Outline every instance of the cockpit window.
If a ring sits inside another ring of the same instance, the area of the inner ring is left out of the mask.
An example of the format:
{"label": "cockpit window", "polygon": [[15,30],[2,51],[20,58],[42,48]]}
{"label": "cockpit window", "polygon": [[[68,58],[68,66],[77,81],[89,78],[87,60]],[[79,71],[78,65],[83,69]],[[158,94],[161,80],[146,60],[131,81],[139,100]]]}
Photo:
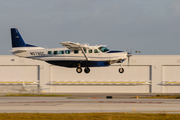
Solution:
{"label": "cockpit window", "polygon": [[98,48],[101,52],[105,52],[109,51],[109,49],[105,47],[104,48],[103,46]]}

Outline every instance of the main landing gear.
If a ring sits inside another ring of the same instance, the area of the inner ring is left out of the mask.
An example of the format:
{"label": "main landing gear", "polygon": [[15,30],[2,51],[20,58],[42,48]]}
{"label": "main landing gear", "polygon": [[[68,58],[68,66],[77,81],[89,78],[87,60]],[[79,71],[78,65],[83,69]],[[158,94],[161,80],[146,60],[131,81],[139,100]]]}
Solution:
{"label": "main landing gear", "polygon": [[88,67],[87,66],[84,70],[85,73],[89,73],[90,72],[90,68]]}
{"label": "main landing gear", "polygon": [[[81,65],[82,64],[78,63],[78,66],[76,70],[77,73],[81,73],[82,71]],[[88,67],[87,66],[84,70],[85,73],[89,73],[90,72],[90,68]]]}
{"label": "main landing gear", "polygon": [[81,67],[77,67],[76,71],[77,73],[81,73],[82,72],[82,68]]}

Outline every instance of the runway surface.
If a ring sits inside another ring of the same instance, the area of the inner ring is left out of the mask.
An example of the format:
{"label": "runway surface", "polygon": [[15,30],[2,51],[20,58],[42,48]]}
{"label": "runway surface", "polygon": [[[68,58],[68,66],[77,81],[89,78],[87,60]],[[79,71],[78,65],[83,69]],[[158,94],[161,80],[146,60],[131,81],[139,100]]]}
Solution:
{"label": "runway surface", "polygon": [[65,97],[0,97],[0,113],[80,113],[101,112],[143,112],[152,113],[156,112],[169,113],[180,113],[180,100],[178,99],[95,99],[97,98],[91,99],[93,98],[85,99],[68,99]]}

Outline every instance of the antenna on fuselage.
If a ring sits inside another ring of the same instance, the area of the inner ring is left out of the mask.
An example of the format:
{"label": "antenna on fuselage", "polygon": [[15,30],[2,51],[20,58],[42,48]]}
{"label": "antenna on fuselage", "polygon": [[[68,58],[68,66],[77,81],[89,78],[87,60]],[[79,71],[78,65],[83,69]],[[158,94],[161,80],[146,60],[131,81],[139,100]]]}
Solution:
{"label": "antenna on fuselage", "polygon": [[87,42],[86,44],[89,46],[90,46]]}
{"label": "antenna on fuselage", "polygon": [[44,45],[47,50],[49,48],[45,45]]}

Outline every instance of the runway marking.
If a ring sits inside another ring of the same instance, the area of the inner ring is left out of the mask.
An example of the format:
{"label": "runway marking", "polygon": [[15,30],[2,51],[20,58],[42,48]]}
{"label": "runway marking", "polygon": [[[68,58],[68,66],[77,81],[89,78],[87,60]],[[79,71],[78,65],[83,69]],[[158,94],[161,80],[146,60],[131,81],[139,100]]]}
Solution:
{"label": "runway marking", "polygon": [[2,102],[5,103],[132,103],[147,104],[160,104],[164,102],[140,102],[126,101],[31,101],[33,102],[30,101],[28,102]]}
{"label": "runway marking", "polygon": [[164,102],[134,102],[128,101],[130,102],[122,101],[99,101],[99,103],[137,103],[150,104],[159,104]]}

